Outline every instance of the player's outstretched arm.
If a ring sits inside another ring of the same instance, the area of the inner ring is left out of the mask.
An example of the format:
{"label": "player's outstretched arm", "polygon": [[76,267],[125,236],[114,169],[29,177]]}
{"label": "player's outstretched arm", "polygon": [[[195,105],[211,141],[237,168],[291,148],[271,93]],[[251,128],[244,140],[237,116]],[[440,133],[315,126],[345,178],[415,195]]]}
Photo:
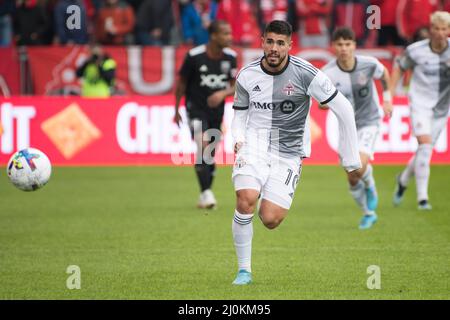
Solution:
{"label": "player's outstretched arm", "polygon": [[349,172],[356,170],[362,167],[358,147],[357,133],[354,112],[351,103],[346,99],[342,93],[338,92],[336,96],[330,101],[327,104],[329,108],[337,117],[339,125],[339,140],[338,151],[342,166]]}
{"label": "player's outstretched arm", "polygon": [[329,78],[320,70],[316,70],[315,73],[304,73],[306,74],[314,74],[308,88],[308,93],[320,103],[320,105],[327,105],[337,117],[339,125],[339,141],[338,152],[342,166],[349,172],[362,168],[359,154],[356,128],[354,111],[350,102],[345,98],[343,94],[336,89]]}

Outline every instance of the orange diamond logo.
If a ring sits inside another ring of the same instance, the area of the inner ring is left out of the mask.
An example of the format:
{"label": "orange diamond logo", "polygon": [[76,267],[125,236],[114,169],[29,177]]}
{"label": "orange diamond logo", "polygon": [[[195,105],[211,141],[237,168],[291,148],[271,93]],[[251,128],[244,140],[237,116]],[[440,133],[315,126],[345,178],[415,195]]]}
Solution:
{"label": "orange diamond logo", "polygon": [[53,116],[44,121],[41,125],[42,130],[46,134],[56,147],[66,159],[70,159],[96,140],[101,137],[101,131],[97,128],[83,111],[77,103],[73,103]]}

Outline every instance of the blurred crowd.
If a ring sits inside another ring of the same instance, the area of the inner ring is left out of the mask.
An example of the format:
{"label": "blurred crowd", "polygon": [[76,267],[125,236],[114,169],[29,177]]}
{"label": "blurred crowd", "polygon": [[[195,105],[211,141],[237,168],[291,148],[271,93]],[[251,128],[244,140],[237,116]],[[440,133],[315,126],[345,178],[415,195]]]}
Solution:
{"label": "blurred crowd", "polygon": [[[331,30],[339,26],[348,26],[354,29],[359,46],[378,46],[393,45],[402,46],[420,39],[427,37],[430,13],[437,10],[450,11],[450,0],[0,0],[0,46],[26,45],[77,44],[99,43],[105,45],[177,45],[182,44],[197,45],[206,43],[208,39],[207,29],[212,20],[219,19],[228,21],[232,25],[234,44],[245,47],[259,47],[261,33],[266,23],[274,19],[287,20],[293,25],[295,32],[295,43],[301,47],[328,47]],[[369,30],[366,24],[368,16],[367,9],[371,5],[377,5],[381,9],[380,22],[380,29]]]}

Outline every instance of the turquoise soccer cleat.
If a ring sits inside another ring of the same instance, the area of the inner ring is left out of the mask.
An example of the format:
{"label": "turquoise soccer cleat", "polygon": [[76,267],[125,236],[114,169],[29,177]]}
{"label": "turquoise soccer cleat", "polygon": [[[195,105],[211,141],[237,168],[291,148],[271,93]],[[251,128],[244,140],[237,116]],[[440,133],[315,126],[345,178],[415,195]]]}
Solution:
{"label": "turquoise soccer cleat", "polygon": [[366,189],[367,205],[367,206],[370,211],[375,211],[377,207],[378,203],[378,197],[377,192],[375,186],[371,187]]}
{"label": "turquoise soccer cleat", "polygon": [[371,215],[364,215],[362,219],[361,220],[359,227],[360,230],[370,229],[377,221],[377,215],[375,214]]}
{"label": "turquoise soccer cleat", "polygon": [[243,270],[239,270],[239,271],[236,278],[233,282],[232,284],[237,285],[246,285],[251,283],[252,281],[252,277],[251,273],[247,271],[242,269]]}

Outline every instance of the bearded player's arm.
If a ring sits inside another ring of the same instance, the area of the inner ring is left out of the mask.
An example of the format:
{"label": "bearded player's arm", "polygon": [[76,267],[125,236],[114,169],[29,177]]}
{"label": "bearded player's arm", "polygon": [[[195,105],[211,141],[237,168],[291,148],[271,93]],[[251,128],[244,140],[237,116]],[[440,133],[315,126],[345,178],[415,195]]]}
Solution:
{"label": "bearded player's arm", "polygon": [[338,152],[341,164],[347,172],[351,172],[362,167],[358,147],[357,134],[354,111],[352,105],[345,97],[345,96],[336,89],[329,78],[321,71],[317,69],[317,73],[309,84],[308,93],[322,105],[327,105],[330,110],[334,113],[338,121],[339,127],[339,139]]}

